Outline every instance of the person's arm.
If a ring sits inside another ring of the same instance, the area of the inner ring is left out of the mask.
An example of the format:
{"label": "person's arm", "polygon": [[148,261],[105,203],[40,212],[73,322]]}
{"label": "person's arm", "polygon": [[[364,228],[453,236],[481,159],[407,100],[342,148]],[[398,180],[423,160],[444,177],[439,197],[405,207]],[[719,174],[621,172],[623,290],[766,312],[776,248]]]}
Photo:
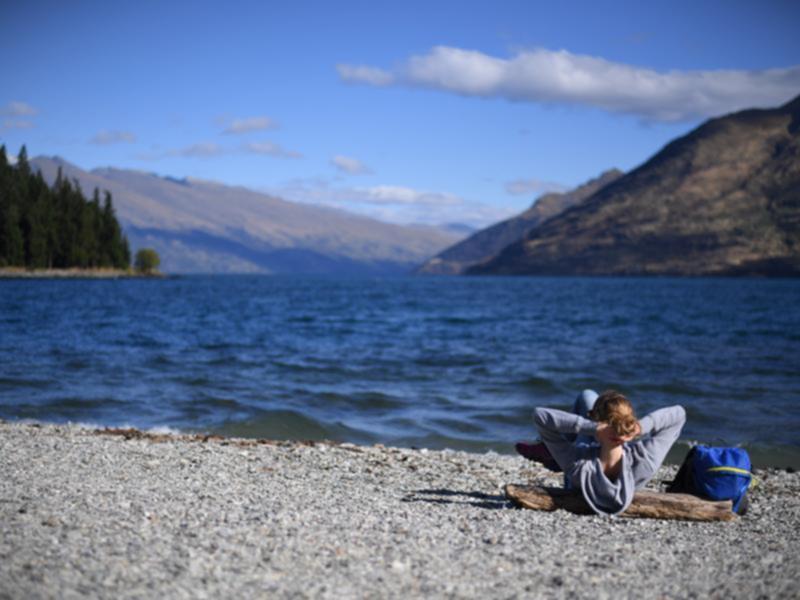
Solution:
{"label": "person's arm", "polygon": [[651,461],[654,470],[660,466],[672,445],[678,438],[686,420],[686,416],[684,408],[678,405],[656,410],[639,420],[642,436],[651,436],[645,439],[641,443],[647,457]]}
{"label": "person's arm", "polygon": [[561,438],[563,434],[572,434],[576,435],[581,434],[590,436],[594,435],[597,429],[597,423],[575,414],[556,409],[536,408],[534,411],[534,422],[541,435],[543,440],[556,437]]}
{"label": "person's arm", "polygon": [[575,414],[555,409],[538,408],[534,409],[534,422],[539,432],[541,438],[545,443],[552,456],[563,470],[567,471],[577,459],[576,445],[563,436],[571,434],[575,435],[579,434],[593,436],[597,429],[597,423]]}

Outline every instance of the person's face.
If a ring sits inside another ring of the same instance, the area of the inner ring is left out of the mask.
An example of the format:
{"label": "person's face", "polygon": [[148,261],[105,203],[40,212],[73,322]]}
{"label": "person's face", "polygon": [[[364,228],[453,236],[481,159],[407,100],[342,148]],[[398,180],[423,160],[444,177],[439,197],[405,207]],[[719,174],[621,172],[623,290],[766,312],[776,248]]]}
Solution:
{"label": "person's face", "polygon": [[634,434],[624,435],[620,435],[616,433],[612,433],[612,434],[609,438],[610,443],[615,447],[623,444],[634,439]]}
{"label": "person's face", "polygon": [[627,435],[618,433],[606,422],[601,422],[598,427],[596,437],[600,443],[612,448],[617,447],[635,438],[636,432]]}

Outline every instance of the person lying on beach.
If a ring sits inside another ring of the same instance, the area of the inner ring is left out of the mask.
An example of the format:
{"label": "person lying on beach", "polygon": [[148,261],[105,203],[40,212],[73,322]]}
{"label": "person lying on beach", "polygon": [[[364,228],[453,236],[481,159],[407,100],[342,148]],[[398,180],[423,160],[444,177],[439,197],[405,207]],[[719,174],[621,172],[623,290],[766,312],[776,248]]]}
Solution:
{"label": "person lying on beach", "polygon": [[527,458],[543,463],[552,470],[565,472],[565,488],[578,488],[593,511],[602,515],[616,515],[627,509],[633,500],[634,491],[642,487],[654,476],[672,445],[678,438],[685,422],[685,412],[682,406],[677,405],[656,410],[641,419],[637,419],[630,401],[617,391],[607,391],[599,396],[592,390],[585,390],[578,396],[572,413],[554,409],[538,408],[534,409],[534,421],[544,445],[517,443],[517,451]]}

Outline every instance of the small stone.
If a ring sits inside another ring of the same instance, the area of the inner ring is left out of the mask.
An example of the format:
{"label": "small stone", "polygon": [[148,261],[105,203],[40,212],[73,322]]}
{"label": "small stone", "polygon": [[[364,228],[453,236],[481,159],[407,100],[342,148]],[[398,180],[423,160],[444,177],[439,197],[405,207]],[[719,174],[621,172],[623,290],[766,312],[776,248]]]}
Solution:
{"label": "small stone", "polygon": [[403,572],[407,569],[407,565],[399,560],[395,560],[394,562],[393,560],[391,567],[393,571],[398,572]]}

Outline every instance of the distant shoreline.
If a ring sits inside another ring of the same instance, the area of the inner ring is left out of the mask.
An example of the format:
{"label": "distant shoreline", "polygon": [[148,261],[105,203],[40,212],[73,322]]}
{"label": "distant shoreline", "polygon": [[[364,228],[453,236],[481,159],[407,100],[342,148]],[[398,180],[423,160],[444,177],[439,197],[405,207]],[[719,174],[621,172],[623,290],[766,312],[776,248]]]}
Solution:
{"label": "distant shoreline", "polygon": [[15,267],[0,268],[0,279],[110,279],[133,278],[166,278],[165,274],[158,272],[147,274],[138,273],[132,270],[112,269],[105,268],[89,269],[74,268],[66,269],[28,269]]}

